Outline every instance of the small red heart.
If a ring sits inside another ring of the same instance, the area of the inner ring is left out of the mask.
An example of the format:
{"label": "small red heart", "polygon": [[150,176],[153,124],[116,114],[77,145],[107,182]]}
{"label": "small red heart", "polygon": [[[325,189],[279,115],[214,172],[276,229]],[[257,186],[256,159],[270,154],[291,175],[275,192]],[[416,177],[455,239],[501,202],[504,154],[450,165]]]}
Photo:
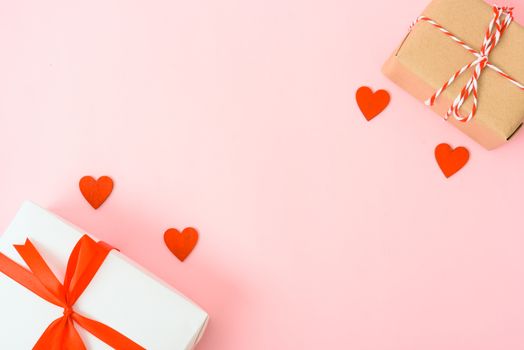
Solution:
{"label": "small red heart", "polygon": [[448,178],[457,172],[462,169],[469,159],[469,152],[466,148],[462,147],[458,147],[454,149],[449,145],[444,143],[438,145],[435,149],[435,157],[438,164],[444,175]]}
{"label": "small red heart", "polygon": [[369,121],[375,117],[383,111],[388,105],[390,101],[390,96],[388,92],[384,90],[379,90],[374,93],[370,88],[366,86],[362,86],[357,90],[356,95],[356,100],[359,107],[365,118]]}
{"label": "small red heart", "polygon": [[180,232],[177,229],[171,228],[165,231],[164,236],[164,240],[166,244],[169,249],[180,261],[184,261],[193,250],[198,240],[198,233],[196,229],[189,227]]}
{"label": "small red heart", "polygon": [[107,176],[103,176],[96,180],[91,176],[85,176],[80,179],[79,184],[80,190],[82,194],[89,204],[95,209],[99,208],[105,201],[111,193],[113,189],[113,182],[111,178]]}

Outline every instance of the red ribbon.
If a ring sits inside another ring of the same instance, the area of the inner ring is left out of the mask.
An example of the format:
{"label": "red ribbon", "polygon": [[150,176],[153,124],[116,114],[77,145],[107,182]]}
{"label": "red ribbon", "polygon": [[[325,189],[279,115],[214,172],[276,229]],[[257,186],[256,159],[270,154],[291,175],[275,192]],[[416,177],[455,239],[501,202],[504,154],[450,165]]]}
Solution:
{"label": "red ribbon", "polygon": [[86,347],[75,327],[75,323],[111,347],[118,350],[145,350],[145,349],[114,329],[101,323],[78,314],[73,307],[95,275],[112,248],[102,242],[96,242],[85,234],[76,244],[69,258],[64,283],[60,283],[32,243],[28,240],[22,245],[14,246],[29,268],[29,271],[0,252],[0,271],[29,290],[47,301],[64,309],[63,316],[53,321],[47,328],[34,346],[32,350],[61,350],[65,349],[86,350]]}

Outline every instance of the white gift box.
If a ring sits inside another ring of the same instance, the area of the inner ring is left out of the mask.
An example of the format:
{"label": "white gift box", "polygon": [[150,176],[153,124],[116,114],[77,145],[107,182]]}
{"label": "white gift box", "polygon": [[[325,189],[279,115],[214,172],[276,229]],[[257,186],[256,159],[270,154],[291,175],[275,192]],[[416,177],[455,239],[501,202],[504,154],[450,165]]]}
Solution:
{"label": "white gift box", "polygon": [[[77,313],[105,324],[121,333],[148,350],[192,350],[204,331],[208,318],[207,313],[174,289],[161,281],[116,250],[112,250],[91,282],[74,306]],[[27,266],[14,248],[13,244],[23,244],[28,237],[60,281],[63,281],[68,260],[71,252],[78,241],[85,233],[57,216],[27,201],[22,207],[0,240],[0,252],[21,265]],[[13,350],[28,350],[32,348],[52,321],[62,316],[64,310],[46,301],[0,272],[0,349]],[[111,348],[100,340],[78,326],[76,326],[88,350],[103,350]]]}

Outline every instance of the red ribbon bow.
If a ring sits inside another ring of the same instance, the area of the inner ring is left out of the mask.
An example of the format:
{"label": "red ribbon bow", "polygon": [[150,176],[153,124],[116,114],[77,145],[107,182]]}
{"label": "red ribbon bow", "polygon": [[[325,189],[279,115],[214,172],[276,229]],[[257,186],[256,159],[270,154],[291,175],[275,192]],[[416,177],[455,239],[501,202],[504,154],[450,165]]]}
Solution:
{"label": "red ribbon bow", "polygon": [[95,275],[112,248],[102,242],[96,242],[85,234],[75,246],[69,258],[64,283],[60,283],[32,243],[28,240],[22,245],[14,246],[29,268],[29,271],[0,252],[0,271],[29,290],[47,301],[64,309],[63,316],[53,321],[47,328],[34,346],[32,350],[60,350],[64,349],[85,350],[87,349],[75,327],[75,323],[111,347],[118,350],[145,350],[145,349],[114,329],[101,323],[78,314],[73,307]]}

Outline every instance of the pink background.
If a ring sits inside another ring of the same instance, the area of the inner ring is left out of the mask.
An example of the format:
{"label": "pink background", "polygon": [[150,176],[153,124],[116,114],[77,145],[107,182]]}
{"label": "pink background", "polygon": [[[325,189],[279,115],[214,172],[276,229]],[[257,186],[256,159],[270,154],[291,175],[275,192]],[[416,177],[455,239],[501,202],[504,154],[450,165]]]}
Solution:
{"label": "pink background", "polygon": [[[522,349],[524,345],[524,240],[522,219],[524,132],[496,151],[487,152],[387,81],[378,69],[403,36],[409,24],[426,5],[427,0],[367,1],[318,0],[70,1],[3,1],[0,6],[0,226],[3,231],[24,199],[30,199],[108,241],[192,298],[211,314],[211,324],[198,350],[336,349],[389,350]],[[388,110],[368,124],[355,106],[354,93],[360,84],[390,90],[393,100]],[[182,264],[165,248],[162,238],[165,228],[196,226],[202,237],[193,254]],[[433,148],[440,142],[468,147],[472,159],[462,171],[447,181],[434,163]],[[82,199],[76,183],[86,174],[113,176],[116,188],[107,202],[96,212]],[[524,22],[524,0],[514,0],[517,18]]]}

